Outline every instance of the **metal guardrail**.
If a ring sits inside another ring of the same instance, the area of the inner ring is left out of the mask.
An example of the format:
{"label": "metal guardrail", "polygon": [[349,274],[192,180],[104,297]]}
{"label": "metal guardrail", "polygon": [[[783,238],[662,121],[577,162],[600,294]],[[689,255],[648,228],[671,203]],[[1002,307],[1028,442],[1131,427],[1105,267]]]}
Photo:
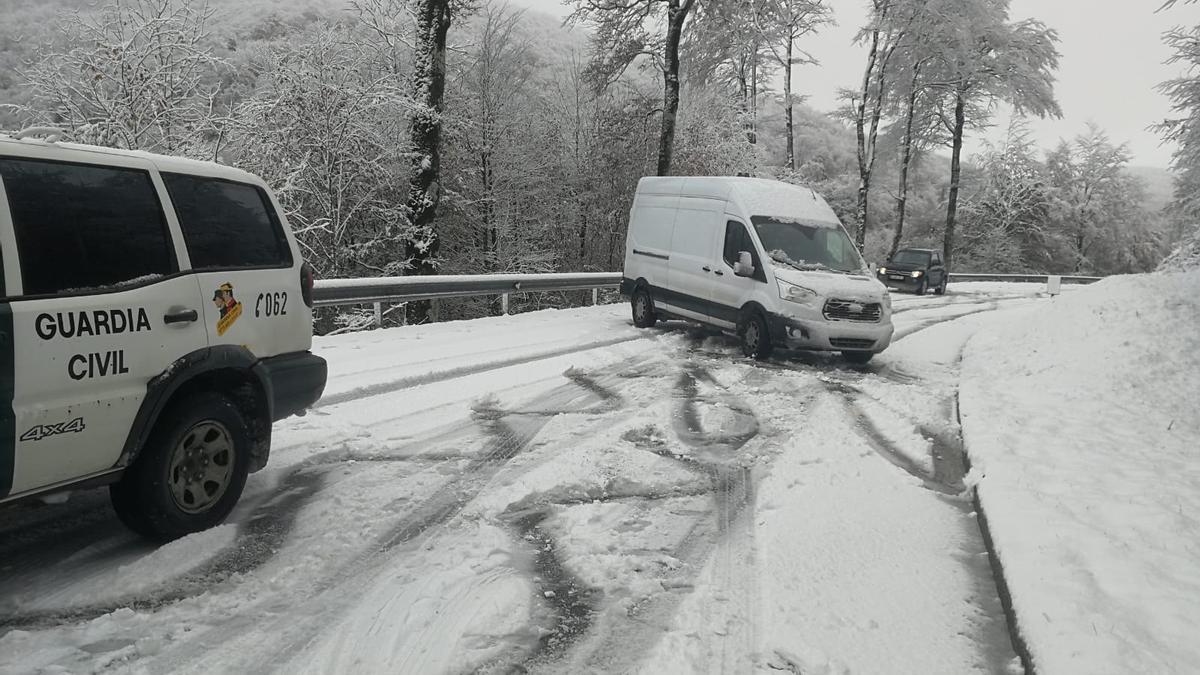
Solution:
{"label": "metal guardrail", "polygon": [[[509,297],[512,293],[592,290],[592,304],[598,304],[598,290],[602,288],[617,288],[623,276],[618,272],[606,273],[552,273],[530,274],[456,275],[365,278],[317,280],[314,289],[314,307],[349,305],[374,305],[375,326],[382,325],[384,303],[398,304],[413,301],[500,295],[502,313],[508,314]],[[1057,284],[1051,284],[1051,278],[1065,283],[1087,284],[1099,281],[1102,277],[1062,275],[950,273],[950,281],[997,281],[1046,283],[1057,291]]]}
{"label": "metal guardrail", "polygon": [[964,273],[949,273],[949,281],[993,281],[1014,282],[1047,283],[1051,277],[1056,277],[1063,283],[1088,284],[1099,281],[1104,277],[1069,275],[1021,274],[986,274]]}
{"label": "metal guardrail", "polygon": [[531,274],[456,275],[393,277],[317,280],[314,286],[314,307],[365,304],[375,305],[375,325],[382,324],[382,304],[451,298],[500,295],[502,313],[508,314],[509,297],[512,293],[592,290],[592,304],[598,304],[598,290],[602,288],[615,288],[620,285],[622,273],[553,273]]}

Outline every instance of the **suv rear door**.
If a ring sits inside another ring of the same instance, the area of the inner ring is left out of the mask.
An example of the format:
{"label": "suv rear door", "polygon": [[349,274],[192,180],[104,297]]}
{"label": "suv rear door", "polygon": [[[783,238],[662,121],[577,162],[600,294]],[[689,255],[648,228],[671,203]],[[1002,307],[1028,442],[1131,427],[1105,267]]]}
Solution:
{"label": "suv rear door", "polygon": [[242,345],[259,358],[307,350],[311,345],[311,312],[301,296],[300,262],[294,254],[287,231],[267,190],[259,184],[164,171],[162,175],[182,231],[189,259],[204,296],[204,321],[211,345]]}
{"label": "suv rear door", "polygon": [[201,299],[195,277],[179,273],[178,234],[165,216],[160,199],[161,189],[151,163],[136,158],[105,156],[103,165],[60,161],[31,148],[29,157],[0,156],[0,243],[3,249],[6,311],[1,311],[5,368],[0,378],[12,402],[12,428],[0,430],[0,498],[112,470],[120,455],[149,381],[186,353],[206,347],[207,336],[199,317]]}

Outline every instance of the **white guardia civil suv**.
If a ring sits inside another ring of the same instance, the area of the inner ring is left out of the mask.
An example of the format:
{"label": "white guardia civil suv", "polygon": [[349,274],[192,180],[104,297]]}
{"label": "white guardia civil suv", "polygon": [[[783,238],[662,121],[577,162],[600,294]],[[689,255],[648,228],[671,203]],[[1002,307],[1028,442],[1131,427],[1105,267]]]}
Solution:
{"label": "white guardia civil suv", "polygon": [[64,490],[108,484],[116,512],[126,525],[146,536],[164,541],[219,524],[237,502],[248,476],[268,462],[272,422],[303,411],[320,397],[326,381],[326,363],[310,352],[313,277],[268,186],[254,175],[218,164],[41,140],[24,133],[0,140],[0,505]]}

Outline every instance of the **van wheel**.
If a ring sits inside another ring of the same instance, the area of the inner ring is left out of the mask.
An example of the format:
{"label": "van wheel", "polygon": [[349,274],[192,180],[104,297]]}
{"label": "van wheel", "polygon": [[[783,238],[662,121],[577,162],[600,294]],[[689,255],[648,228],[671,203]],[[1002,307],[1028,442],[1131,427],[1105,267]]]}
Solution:
{"label": "van wheel", "polygon": [[654,308],[653,301],[648,291],[644,287],[636,289],[631,299],[633,324],[640,328],[649,328],[654,326],[657,321],[657,316]]}
{"label": "van wheel", "polygon": [[942,280],[938,287],[935,288],[934,293],[937,295],[944,295],[947,287],[947,277],[944,275]]}
{"label": "van wheel", "polygon": [[773,348],[765,319],[758,313],[754,313],[745,321],[740,334],[742,350],[745,355],[760,360],[765,360],[771,355]]}
{"label": "van wheel", "polygon": [[252,439],[244,416],[230,399],[215,393],[202,393],[187,397],[172,404],[161,416],[141,453],[119,482],[110,487],[110,497],[118,516],[129,528],[146,537],[162,541],[167,541],[216,526],[227,517],[240,497],[248,475]]}
{"label": "van wheel", "polygon": [[840,353],[847,362],[860,365],[868,363],[873,358],[874,354],[873,352],[865,351],[844,351]]}

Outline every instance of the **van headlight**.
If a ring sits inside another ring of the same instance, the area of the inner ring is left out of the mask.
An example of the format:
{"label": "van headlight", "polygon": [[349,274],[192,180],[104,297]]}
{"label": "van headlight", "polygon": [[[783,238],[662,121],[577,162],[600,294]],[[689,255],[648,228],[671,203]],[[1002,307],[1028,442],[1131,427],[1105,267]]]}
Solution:
{"label": "van headlight", "polygon": [[814,304],[818,297],[816,292],[807,288],[777,279],[779,287],[779,292],[782,299],[802,304]]}

